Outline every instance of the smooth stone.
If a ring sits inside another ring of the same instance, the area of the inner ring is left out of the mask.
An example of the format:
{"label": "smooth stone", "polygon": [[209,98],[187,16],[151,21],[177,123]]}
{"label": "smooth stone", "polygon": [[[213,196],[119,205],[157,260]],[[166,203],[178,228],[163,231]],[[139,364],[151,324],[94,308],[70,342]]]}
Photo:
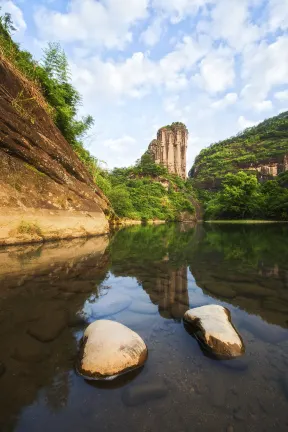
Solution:
{"label": "smooth stone", "polygon": [[148,355],[148,351],[146,345],[140,336],[123,324],[108,320],[98,320],[88,326],[84,333],[81,347],[77,364],[77,370],[80,375],[87,379],[96,380],[110,380],[115,378],[120,375],[140,367],[145,363]]}
{"label": "smooth stone", "polygon": [[134,406],[145,403],[145,402],[166,397],[168,393],[168,389],[164,381],[160,380],[154,380],[154,379],[149,382],[140,384],[136,384],[132,385],[124,390],[122,396],[123,403],[127,406]]}
{"label": "smooth stone", "polygon": [[132,303],[129,308],[129,310],[135,313],[144,314],[156,314],[158,311],[158,307],[153,304],[146,302],[148,303],[145,303],[140,301],[138,302],[132,302]]}
{"label": "smooth stone", "polygon": [[26,337],[24,336],[15,348],[12,354],[12,358],[22,362],[35,363],[41,362],[49,357],[50,353],[46,346],[38,342],[29,336],[27,335]]}
{"label": "smooth stone", "polygon": [[67,314],[63,311],[53,311],[52,315],[47,315],[43,317],[38,321],[34,322],[30,326],[27,331],[28,334],[36,339],[41,342],[48,342],[52,341],[58,337],[67,325]]}
{"label": "smooth stone", "polygon": [[6,370],[5,366],[1,361],[0,363],[0,378],[3,374],[4,376],[4,374]]}
{"label": "smooth stone", "polygon": [[231,315],[228,309],[218,305],[209,305],[198,308],[191,309],[185,313],[184,318],[185,321],[190,324],[193,329],[195,338],[206,348],[216,356],[220,358],[231,358],[241,356],[245,352],[245,348],[241,338],[231,323]]}
{"label": "smooth stone", "polygon": [[131,297],[121,294],[110,293],[104,297],[100,298],[97,303],[91,304],[90,307],[91,311],[91,315],[95,318],[99,319],[105,317],[109,315],[113,315],[126,309],[129,307],[132,301]]}

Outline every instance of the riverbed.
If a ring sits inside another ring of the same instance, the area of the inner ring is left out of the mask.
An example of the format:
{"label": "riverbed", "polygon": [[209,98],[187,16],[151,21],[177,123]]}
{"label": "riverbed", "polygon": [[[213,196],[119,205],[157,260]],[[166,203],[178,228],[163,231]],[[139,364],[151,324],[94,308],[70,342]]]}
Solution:
{"label": "riverbed", "polygon": [[[135,226],[123,229],[111,236],[4,248],[0,249],[0,430],[21,432],[136,431],[150,432],[167,431],[175,432],[208,431],[288,431],[288,228],[287,224],[231,225],[207,225],[170,224],[157,226]],[[144,367],[110,382],[89,382],[77,375],[74,368],[79,342],[87,325],[96,319],[90,312],[97,303],[98,318],[110,319],[125,324],[141,336],[148,346],[149,356]],[[183,325],[183,315],[190,308],[208,304],[221,304],[230,310],[233,323],[242,337],[246,350],[241,358],[229,361],[213,359],[206,354]]]}

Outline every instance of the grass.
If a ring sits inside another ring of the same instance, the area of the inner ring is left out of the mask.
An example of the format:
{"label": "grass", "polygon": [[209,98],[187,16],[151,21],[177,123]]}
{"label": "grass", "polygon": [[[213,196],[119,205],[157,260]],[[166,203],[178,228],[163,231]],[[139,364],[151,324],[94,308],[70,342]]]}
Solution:
{"label": "grass", "polygon": [[20,234],[27,234],[32,236],[35,235],[42,237],[43,235],[41,228],[36,222],[32,222],[24,221],[23,219],[17,228],[17,232]]}

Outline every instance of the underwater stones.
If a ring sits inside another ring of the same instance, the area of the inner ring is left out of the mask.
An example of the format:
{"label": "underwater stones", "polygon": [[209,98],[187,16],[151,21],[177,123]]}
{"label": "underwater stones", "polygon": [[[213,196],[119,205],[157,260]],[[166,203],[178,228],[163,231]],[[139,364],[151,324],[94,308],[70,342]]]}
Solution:
{"label": "underwater stones", "polygon": [[124,325],[113,321],[105,320],[98,320],[88,326],[84,333],[81,347],[77,364],[77,370],[80,375],[87,379],[96,380],[110,380],[115,378],[120,375],[142,366],[145,362],[148,355],[148,351],[146,345],[140,336]]}
{"label": "underwater stones", "polygon": [[113,315],[123,310],[127,309],[130,305],[132,301],[131,297],[127,295],[123,294],[119,294],[115,293],[113,296],[109,296],[109,294],[103,298],[103,297],[96,303],[90,305],[90,313],[94,318],[98,319],[109,316],[109,315]]}
{"label": "underwater stones", "polygon": [[231,322],[231,316],[229,310],[219,305],[210,305],[188,310],[184,316],[184,320],[189,324],[194,336],[199,342],[203,348],[208,350],[212,354],[220,358],[226,359],[240,356],[244,353],[245,349],[244,345],[240,337]]}
{"label": "underwater stones", "polygon": [[27,332],[29,335],[41,342],[49,342],[57,338],[65,328],[67,324],[67,315],[64,311],[56,310],[50,315],[46,314],[40,320],[33,322],[28,329]]}
{"label": "underwater stones", "polygon": [[127,406],[135,406],[146,402],[152,400],[163,398],[168,395],[168,389],[164,381],[159,379],[151,380],[151,381],[139,384],[133,384],[124,390],[122,396],[123,403]]}

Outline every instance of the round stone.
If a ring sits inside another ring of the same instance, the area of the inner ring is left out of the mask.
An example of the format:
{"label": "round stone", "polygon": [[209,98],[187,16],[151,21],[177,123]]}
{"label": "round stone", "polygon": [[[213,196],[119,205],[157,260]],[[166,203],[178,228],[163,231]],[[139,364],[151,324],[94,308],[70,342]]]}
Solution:
{"label": "round stone", "polygon": [[84,333],[77,366],[77,370],[80,375],[87,379],[96,380],[110,380],[115,378],[120,375],[140,367],[145,363],[148,355],[148,351],[145,343],[139,335],[124,325],[111,320],[98,320],[88,326]]}

